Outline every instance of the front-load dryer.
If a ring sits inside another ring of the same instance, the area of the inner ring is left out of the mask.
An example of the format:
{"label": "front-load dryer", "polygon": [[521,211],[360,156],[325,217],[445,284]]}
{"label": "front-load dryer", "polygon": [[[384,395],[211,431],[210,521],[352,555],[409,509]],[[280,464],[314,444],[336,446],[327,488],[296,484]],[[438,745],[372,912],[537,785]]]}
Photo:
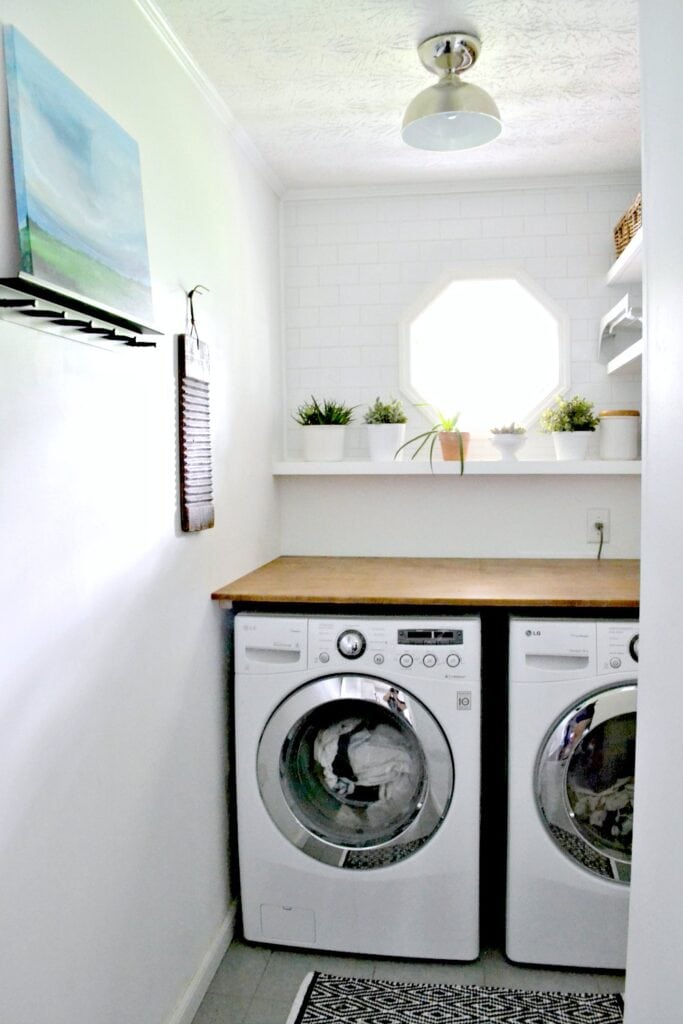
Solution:
{"label": "front-load dryer", "polygon": [[264,943],[401,957],[471,960],[478,956],[479,805],[480,778],[480,620],[476,617],[402,618],[280,615],[240,613],[235,618],[235,739],[239,868],[244,938]]}
{"label": "front-load dryer", "polygon": [[541,964],[616,969],[625,968],[633,814],[638,638],[637,621],[558,620],[510,619],[509,698],[509,755],[506,952],[513,961]]}

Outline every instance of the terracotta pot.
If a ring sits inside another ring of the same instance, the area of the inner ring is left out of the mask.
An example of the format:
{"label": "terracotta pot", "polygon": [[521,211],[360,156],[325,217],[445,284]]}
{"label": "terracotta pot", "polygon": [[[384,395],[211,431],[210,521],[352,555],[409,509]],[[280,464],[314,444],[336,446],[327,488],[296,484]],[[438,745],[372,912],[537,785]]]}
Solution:
{"label": "terracotta pot", "polygon": [[470,434],[467,432],[447,431],[442,431],[438,434],[442,455],[443,461],[460,461],[460,446],[459,437],[462,438],[463,459],[467,458],[470,440]]}

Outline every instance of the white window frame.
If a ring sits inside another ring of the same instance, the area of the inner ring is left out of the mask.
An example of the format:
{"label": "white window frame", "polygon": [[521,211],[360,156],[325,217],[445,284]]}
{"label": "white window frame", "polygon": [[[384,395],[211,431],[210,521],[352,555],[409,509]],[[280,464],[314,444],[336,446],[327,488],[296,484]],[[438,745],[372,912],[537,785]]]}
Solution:
{"label": "white window frame", "polygon": [[[471,263],[452,266],[422,291],[416,300],[408,307],[399,324],[399,379],[400,389],[409,401],[418,407],[419,411],[431,425],[434,421],[433,410],[425,407],[425,397],[419,394],[412,385],[410,377],[410,332],[412,321],[453,282],[471,280],[514,280],[534,297],[557,322],[559,353],[558,378],[557,386],[548,391],[525,416],[519,418],[520,425],[529,428],[533,426],[543,409],[559,394],[566,394],[570,386],[571,351],[570,346],[570,323],[568,314],[543,288],[532,276],[515,264],[486,262],[474,267]],[[444,410],[444,414],[451,415],[453,410]]]}

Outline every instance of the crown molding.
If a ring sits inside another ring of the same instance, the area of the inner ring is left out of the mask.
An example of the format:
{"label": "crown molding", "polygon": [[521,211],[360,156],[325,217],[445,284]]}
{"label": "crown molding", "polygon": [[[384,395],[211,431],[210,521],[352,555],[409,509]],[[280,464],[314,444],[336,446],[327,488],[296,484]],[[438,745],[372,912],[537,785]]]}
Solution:
{"label": "crown molding", "polygon": [[213,112],[227,129],[231,137],[254,167],[278,196],[282,197],[285,190],[282,182],[264,159],[246,131],[239,123],[225,102],[176,35],[168,22],[152,0],[133,0],[178,64],[191,80]]}
{"label": "crown molding", "polygon": [[634,171],[610,174],[546,176],[535,178],[524,177],[500,178],[493,177],[442,182],[432,182],[344,186],[326,188],[286,189],[281,197],[284,202],[311,201],[319,200],[377,198],[405,196],[446,195],[503,191],[544,191],[552,188],[574,190],[578,187],[607,188],[621,187],[640,188],[640,172]]}

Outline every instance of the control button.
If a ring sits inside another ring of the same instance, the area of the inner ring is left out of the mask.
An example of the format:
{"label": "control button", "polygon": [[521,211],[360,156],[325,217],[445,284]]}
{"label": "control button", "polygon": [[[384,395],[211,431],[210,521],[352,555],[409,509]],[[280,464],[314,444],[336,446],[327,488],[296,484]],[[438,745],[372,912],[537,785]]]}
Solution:
{"label": "control button", "polygon": [[622,661],[620,657],[611,657],[609,663],[611,668],[617,669],[621,667]]}
{"label": "control button", "polygon": [[322,663],[328,663],[330,659],[330,657],[329,653],[325,652],[321,652],[319,656],[319,661]]}
{"label": "control button", "polygon": [[446,659],[448,667],[458,667],[461,662],[461,657],[456,654],[449,654]]}
{"label": "control button", "polygon": [[423,663],[425,667],[432,667],[436,665],[437,659],[435,655],[431,654],[426,654],[423,659]]}
{"label": "control button", "polygon": [[401,654],[399,661],[401,666],[407,668],[412,666],[413,662],[413,657],[408,654]]}
{"label": "control button", "polygon": [[364,635],[357,630],[346,630],[338,637],[337,646],[340,654],[347,659],[355,659],[359,657],[364,653],[366,646],[366,641]]}
{"label": "control button", "polygon": [[384,663],[384,655],[380,653],[376,653],[373,657],[373,660],[375,664],[380,665]]}

